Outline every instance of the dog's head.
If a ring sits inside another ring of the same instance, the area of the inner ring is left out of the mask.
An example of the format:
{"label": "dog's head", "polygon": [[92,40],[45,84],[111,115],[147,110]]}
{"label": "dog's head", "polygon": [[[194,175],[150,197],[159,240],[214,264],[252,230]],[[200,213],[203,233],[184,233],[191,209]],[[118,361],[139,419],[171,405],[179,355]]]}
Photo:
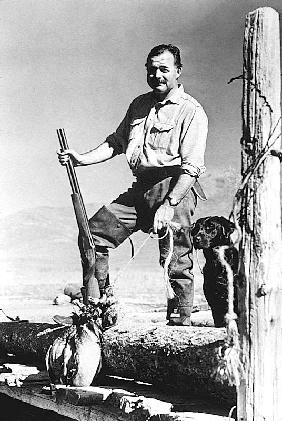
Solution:
{"label": "dog's head", "polygon": [[195,249],[205,249],[207,248],[225,245],[230,245],[231,243],[230,235],[235,229],[234,223],[221,216],[211,216],[207,217],[198,219],[192,227],[191,233]]}

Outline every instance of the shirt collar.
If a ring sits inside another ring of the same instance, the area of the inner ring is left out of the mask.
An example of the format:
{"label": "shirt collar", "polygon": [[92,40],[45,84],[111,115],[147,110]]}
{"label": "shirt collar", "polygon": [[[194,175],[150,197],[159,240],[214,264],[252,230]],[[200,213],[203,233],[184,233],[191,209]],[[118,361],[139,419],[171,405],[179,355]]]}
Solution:
{"label": "shirt collar", "polygon": [[164,105],[169,102],[171,103],[178,104],[180,103],[180,100],[183,96],[184,92],[184,88],[182,84],[179,84],[177,88],[172,91],[163,101],[158,101],[158,103]]}

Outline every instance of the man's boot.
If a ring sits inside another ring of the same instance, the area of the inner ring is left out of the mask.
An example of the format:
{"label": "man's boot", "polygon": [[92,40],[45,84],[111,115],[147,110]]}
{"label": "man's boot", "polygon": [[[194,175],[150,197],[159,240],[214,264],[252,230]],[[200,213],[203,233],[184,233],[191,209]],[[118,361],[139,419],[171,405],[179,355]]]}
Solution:
{"label": "man's boot", "polygon": [[100,296],[100,300],[102,308],[102,328],[105,330],[116,325],[118,316],[117,305],[117,301],[114,296],[112,287],[109,282],[109,278],[107,276],[107,280],[99,280]]}
{"label": "man's boot", "polygon": [[97,246],[96,251],[96,264],[95,275],[98,281],[99,288],[100,294],[100,299],[102,307],[102,328],[106,330],[116,324],[118,315],[117,312],[117,301],[114,297],[113,290],[109,280],[109,263],[108,265],[109,258],[108,251],[106,247]]}
{"label": "man's boot", "polygon": [[[81,254],[82,265],[83,273],[83,287],[81,288],[81,292],[84,304],[88,305],[90,299],[99,300],[100,294],[98,282],[95,276],[95,265],[96,257],[92,250],[84,250],[83,245],[83,237],[79,234],[79,243]],[[74,324],[75,315],[74,314],[70,316],[63,316],[57,315],[53,316],[53,320],[58,324],[66,326],[69,326]]]}
{"label": "man's boot", "polygon": [[190,319],[193,306],[194,290],[193,281],[185,279],[178,279],[172,281],[172,285],[175,295],[174,299],[168,299],[167,308],[167,315],[168,325],[173,326],[191,326],[191,319]]}

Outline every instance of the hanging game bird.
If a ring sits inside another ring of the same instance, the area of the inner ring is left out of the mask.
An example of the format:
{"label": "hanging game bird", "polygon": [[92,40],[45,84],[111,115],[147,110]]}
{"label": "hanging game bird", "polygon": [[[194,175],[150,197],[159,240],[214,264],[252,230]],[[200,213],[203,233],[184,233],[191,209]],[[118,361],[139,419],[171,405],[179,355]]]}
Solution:
{"label": "hanging game bird", "polygon": [[73,314],[73,320],[74,324],[70,327],[59,337],[55,341],[49,348],[46,355],[46,366],[52,384],[61,384],[80,387],[84,386],[89,386],[100,371],[102,366],[101,339],[101,330],[97,323],[85,311],[82,315]]}

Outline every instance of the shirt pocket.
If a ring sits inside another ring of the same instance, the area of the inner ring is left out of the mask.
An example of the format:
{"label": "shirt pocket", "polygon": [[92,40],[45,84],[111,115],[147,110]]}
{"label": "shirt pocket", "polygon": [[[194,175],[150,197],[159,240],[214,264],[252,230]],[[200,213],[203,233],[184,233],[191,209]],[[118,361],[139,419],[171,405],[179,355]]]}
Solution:
{"label": "shirt pocket", "polygon": [[176,122],[165,122],[167,123],[160,122],[156,122],[151,129],[148,141],[148,143],[153,149],[166,150],[172,141],[173,137],[173,130],[175,126]]}
{"label": "shirt pocket", "polygon": [[128,136],[129,141],[131,141],[137,137],[139,137],[144,131],[144,127],[143,123],[145,122],[145,117],[141,118],[137,118],[131,121],[129,127],[129,138]]}

